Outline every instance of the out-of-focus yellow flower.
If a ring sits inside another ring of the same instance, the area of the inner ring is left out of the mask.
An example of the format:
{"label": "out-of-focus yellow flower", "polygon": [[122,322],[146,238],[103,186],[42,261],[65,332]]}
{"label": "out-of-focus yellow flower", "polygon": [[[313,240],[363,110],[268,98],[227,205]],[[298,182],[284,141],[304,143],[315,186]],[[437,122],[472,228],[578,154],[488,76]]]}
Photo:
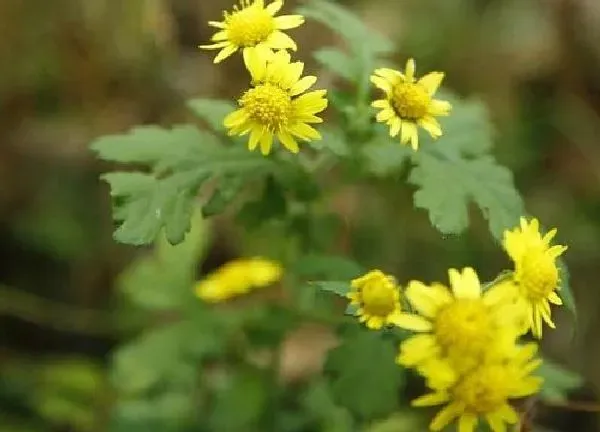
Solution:
{"label": "out-of-focus yellow flower", "polygon": [[351,302],[350,304],[357,307],[356,315],[359,317],[359,322],[364,322],[367,327],[371,329],[379,329],[386,325],[394,325],[400,317],[401,310],[400,299],[400,289],[397,285],[393,277],[385,274],[379,270],[373,270],[351,282],[352,291],[346,295]]}
{"label": "out-of-focus yellow flower", "polygon": [[224,120],[225,127],[229,129],[229,135],[242,135],[249,134],[248,148],[253,151],[260,143],[260,149],[263,155],[267,155],[271,149],[275,135],[281,144],[292,153],[297,153],[299,149],[297,139],[307,141],[321,139],[321,134],[308,124],[323,122],[315,115],[327,107],[326,90],[307,91],[316,81],[316,77],[312,76],[301,77],[305,65],[301,62],[290,62],[290,55],[285,51],[279,51],[268,56],[256,50],[249,50],[244,53],[245,64],[251,75],[252,81],[251,88],[244,93],[238,101],[240,108],[227,116]]}
{"label": "out-of-focus yellow flower", "polygon": [[523,305],[527,309],[529,318],[529,325],[535,337],[542,338],[542,320],[546,322],[551,328],[555,328],[551,315],[550,303],[557,305],[562,305],[562,301],[555,291],[559,289],[560,276],[556,260],[568,247],[561,245],[550,246],[551,241],[558,231],[554,228],[542,237],[539,228],[539,221],[534,218],[529,222],[524,218],[520,218],[520,226],[511,231],[507,230],[504,234],[503,246],[514,263],[515,267],[513,278],[518,295]]}
{"label": "out-of-focus yellow flower", "polygon": [[449,269],[449,277],[452,290],[441,284],[435,283],[429,286],[417,281],[410,282],[405,293],[407,299],[418,314],[403,313],[397,322],[398,326],[421,333],[406,340],[401,344],[397,362],[405,366],[429,369],[430,386],[435,387],[442,386],[456,377],[454,372],[469,369],[491,357],[502,355],[513,348],[515,341],[523,332],[523,322],[525,318],[522,309],[517,307],[506,298],[502,285],[494,286],[482,294],[479,278],[472,268],[464,268],[461,273],[455,269]]}
{"label": "out-of-focus yellow flower", "polygon": [[413,401],[413,406],[431,406],[443,404],[447,404],[436,416],[430,425],[431,431],[439,431],[458,418],[458,432],[473,432],[476,428],[480,419],[485,419],[494,432],[506,432],[506,424],[514,424],[518,422],[518,415],[509,403],[510,399],[528,396],[537,392],[542,384],[542,378],[529,375],[542,363],[539,359],[534,359],[537,348],[537,344],[529,344],[518,347],[511,357],[499,357],[477,365],[473,369],[455,374],[456,378],[444,387],[435,389],[432,393],[423,396]]}
{"label": "out-of-focus yellow flower", "polygon": [[371,77],[371,82],[385,93],[384,98],[376,100],[372,103],[373,107],[381,109],[376,118],[378,122],[387,124],[390,128],[390,136],[394,137],[400,134],[400,140],[402,144],[411,145],[414,150],[418,150],[418,125],[426,130],[434,139],[442,135],[441,127],[435,117],[448,115],[451,109],[451,104],[446,101],[432,99],[442,81],[444,76],[443,72],[432,72],[417,80],[415,78],[415,63],[413,59],[408,59],[404,73],[393,69],[385,68],[376,69]]}
{"label": "out-of-focus yellow flower", "polygon": [[279,263],[269,260],[261,258],[251,258],[247,259],[239,259],[231,261],[222,266],[202,280],[196,284],[195,289],[196,295],[206,302],[217,303],[245,294],[254,289],[264,287],[272,284],[280,280],[283,274],[283,270]]}
{"label": "out-of-focus yellow flower", "polygon": [[220,22],[214,21],[209,21],[209,25],[220,30],[210,38],[215,43],[208,45],[201,45],[200,48],[207,49],[220,49],[213,63],[218,63],[230,56],[240,49],[256,48],[263,51],[282,49],[290,49],[295,51],[297,47],[294,41],[282,31],[298,27],[304,22],[304,17],[300,15],[291,15],[275,16],[283,5],[283,0],[276,0],[265,6],[264,0],[241,0],[239,6],[235,5],[232,12],[223,12],[224,20]]}

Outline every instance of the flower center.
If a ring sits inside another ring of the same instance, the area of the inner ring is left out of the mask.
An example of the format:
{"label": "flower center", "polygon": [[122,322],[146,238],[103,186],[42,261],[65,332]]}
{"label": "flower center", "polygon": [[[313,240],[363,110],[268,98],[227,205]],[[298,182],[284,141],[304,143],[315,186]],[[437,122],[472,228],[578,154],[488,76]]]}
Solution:
{"label": "flower center", "polygon": [[462,354],[470,354],[482,352],[486,347],[489,341],[489,337],[492,330],[492,323],[489,311],[481,299],[457,299],[439,311],[435,321],[435,333],[438,340],[445,349],[451,349]]}
{"label": "flower center", "polygon": [[239,101],[240,106],[243,106],[253,120],[265,126],[272,131],[276,131],[287,123],[290,118],[292,110],[291,98],[289,93],[272,84],[266,83],[257,86],[245,92]]}
{"label": "flower center", "polygon": [[416,83],[399,83],[393,87],[392,104],[397,114],[403,119],[415,120],[423,117],[427,114],[429,106],[431,102],[431,98],[424,88],[420,85]]}
{"label": "flower center", "polygon": [[367,282],[361,289],[362,306],[366,314],[375,316],[386,317],[393,312],[396,306],[396,297],[395,289],[375,280]]}
{"label": "flower center", "polygon": [[234,12],[226,15],[225,19],[227,26],[227,31],[228,39],[237,46],[244,47],[249,47],[254,46],[266,40],[276,28],[274,19],[269,12],[262,8],[252,5],[247,1],[241,1],[242,9],[234,8]]}
{"label": "flower center", "polygon": [[547,297],[557,286],[559,277],[557,268],[553,258],[540,249],[531,251],[524,255],[516,276],[522,288],[528,297],[535,300],[539,300]]}
{"label": "flower center", "polygon": [[513,381],[507,372],[506,368],[501,365],[490,365],[480,367],[464,375],[454,388],[453,393],[455,399],[465,404],[465,411],[475,414],[479,414],[490,413],[501,407],[506,401],[509,395],[509,387]]}

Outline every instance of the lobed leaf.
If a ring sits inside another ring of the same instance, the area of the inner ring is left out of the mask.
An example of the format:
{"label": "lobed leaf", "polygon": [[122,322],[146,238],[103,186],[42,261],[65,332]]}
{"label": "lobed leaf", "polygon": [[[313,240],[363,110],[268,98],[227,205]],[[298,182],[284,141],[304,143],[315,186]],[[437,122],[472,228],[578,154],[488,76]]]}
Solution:
{"label": "lobed leaf", "polygon": [[208,125],[216,132],[224,132],[225,128],[223,124],[223,120],[229,113],[233,112],[236,108],[234,104],[227,100],[200,98],[187,101],[187,105],[198,117],[207,122]]}

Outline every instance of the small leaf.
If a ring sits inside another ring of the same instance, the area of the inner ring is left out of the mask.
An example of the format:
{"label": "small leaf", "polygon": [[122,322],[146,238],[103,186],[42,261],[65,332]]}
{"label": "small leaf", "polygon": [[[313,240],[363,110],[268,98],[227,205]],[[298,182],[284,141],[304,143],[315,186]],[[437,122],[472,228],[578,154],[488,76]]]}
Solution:
{"label": "small leaf", "polygon": [[523,213],[523,202],[513,183],[512,173],[507,169],[498,165],[491,157],[485,156],[475,159],[457,159],[451,160],[439,158],[423,152],[414,157],[418,165],[410,175],[409,182],[418,186],[419,190],[414,195],[415,207],[428,210],[431,223],[444,234],[458,234],[468,226],[468,205],[472,199],[479,207],[489,223],[490,230],[495,237],[500,239],[505,229],[515,225]]}
{"label": "small leaf", "polygon": [[403,381],[403,370],[395,364],[396,349],[391,341],[383,340],[377,332],[361,330],[345,337],[341,345],[329,352],[326,364],[326,370],[333,376],[332,388],[336,401],[341,405],[346,407],[357,416],[363,419],[371,419],[388,414],[397,407],[399,395]]}
{"label": "small leaf", "polygon": [[325,47],[314,52],[313,55],[317,61],[337,75],[349,81],[353,82],[357,81],[359,72],[356,65],[355,60],[343,52],[336,48],[330,47]]}
{"label": "small leaf", "polygon": [[567,400],[570,391],[580,388],[584,382],[581,376],[574,372],[568,370],[559,365],[544,358],[542,364],[535,373],[545,379],[540,393],[540,397],[545,400],[556,402],[563,402]]}
{"label": "small leaf", "polygon": [[194,99],[187,102],[188,107],[199,117],[208,123],[209,126],[216,132],[224,132],[225,130],[223,123],[225,117],[236,109],[236,106],[227,100],[211,99]]}
{"label": "small leaf", "polygon": [[351,289],[349,281],[316,281],[314,282],[310,282],[310,285],[312,285],[323,291],[330,292],[342,297],[345,297],[350,290]]}

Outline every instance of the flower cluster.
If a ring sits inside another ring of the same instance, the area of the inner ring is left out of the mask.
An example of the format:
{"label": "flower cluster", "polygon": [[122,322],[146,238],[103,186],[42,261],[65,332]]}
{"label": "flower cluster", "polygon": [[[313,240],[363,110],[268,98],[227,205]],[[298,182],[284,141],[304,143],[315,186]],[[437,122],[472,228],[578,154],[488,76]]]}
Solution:
{"label": "flower cluster", "polygon": [[275,16],[283,6],[283,0],[276,0],[266,4],[264,0],[241,0],[239,5],[234,6],[233,11],[224,13],[224,20],[220,22],[210,21],[210,25],[220,30],[212,37],[214,44],[199,46],[205,49],[220,49],[213,62],[218,63],[241,49],[243,55],[244,63],[249,74],[250,86],[238,99],[239,108],[225,118],[224,123],[229,135],[249,135],[248,146],[250,151],[260,148],[262,155],[268,155],[271,151],[275,137],[284,148],[293,153],[299,153],[299,141],[317,140],[321,138],[320,133],[310,124],[321,123],[322,119],[316,115],[327,107],[326,90],[307,91],[318,81],[315,76],[302,76],[304,69],[304,63],[292,60],[288,50],[297,51],[297,45],[287,34],[282,31],[298,27],[305,21],[302,15],[289,15]]}
{"label": "flower cluster", "polygon": [[400,344],[397,363],[405,367],[413,368],[424,377],[432,392],[413,401],[413,406],[446,405],[433,420],[430,426],[431,430],[440,430],[457,418],[460,432],[473,432],[481,418],[485,419],[494,432],[506,430],[506,425],[518,422],[518,414],[509,401],[534,394],[540,389],[541,379],[531,375],[541,362],[536,357],[537,343],[520,343],[520,337],[531,330],[534,336],[541,337],[541,320],[553,326],[549,303],[562,304],[557,294],[559,275],[556,259],[567,247],[549,245],[557,230],[553,230],[544,236],[540,234],[538,221],[521,219],[519,227],[505,232],[503,245],[516,267],[492,283],[482,285],[474,268],[449,269],[449,284],[410,281],[404,289],[397,285],[394,278],[376,269],[351,282],[351,290],[347,297],[356,308],[355,314],[370,329],[380,329],[385,325],[401,327],[414,333]]}
{"label": "flower cluster", "polygon": [[[320,133],[310,125],[323,122],[317,115],[327,108],[326,90],[307,91],[318,80],[313,76],[302,76],[304,66],[303,62],[292,62],[288,51],[297,51],[297,44],[283,31],[296,28],[304,23],[303,15],[286,15],[276,16],[283,6],[283,0],[275,0],[267,4],[264,0],[240,0],[239,4],[233,6],[233,10],[223,12],[223,21],[209,21],[209,25],[217,30],[210,40],[214,43],[198,47],[209,50],[219,50],[213,62],[218,64],[238,51],[242,52],[245,65],[250,75],[250,86],[238,100],[239,109],[225,117],[224,124],[230,135],[249,135],[248,147],[251,151],[259,148],[263,155],[270,154],[275,137],[284,148],[295,154],[299,152],[298,140],[307,142],[321,139]],[[390,137],[400,136],[400,142],[417,150],[419,145],[418,126],[424,129],[435,139],[443,134],[436,117],[449,115],[451,103],[433,98],[444,77],[442,72],[431,72],[419,79],[415,79],[415,63],[413,59],[408,59],[404,72],[386,68],[375,69],[370,81],[384,92],[384,98],[373,101],[372,106],[381,109],[375,119],[389,126]]]}

